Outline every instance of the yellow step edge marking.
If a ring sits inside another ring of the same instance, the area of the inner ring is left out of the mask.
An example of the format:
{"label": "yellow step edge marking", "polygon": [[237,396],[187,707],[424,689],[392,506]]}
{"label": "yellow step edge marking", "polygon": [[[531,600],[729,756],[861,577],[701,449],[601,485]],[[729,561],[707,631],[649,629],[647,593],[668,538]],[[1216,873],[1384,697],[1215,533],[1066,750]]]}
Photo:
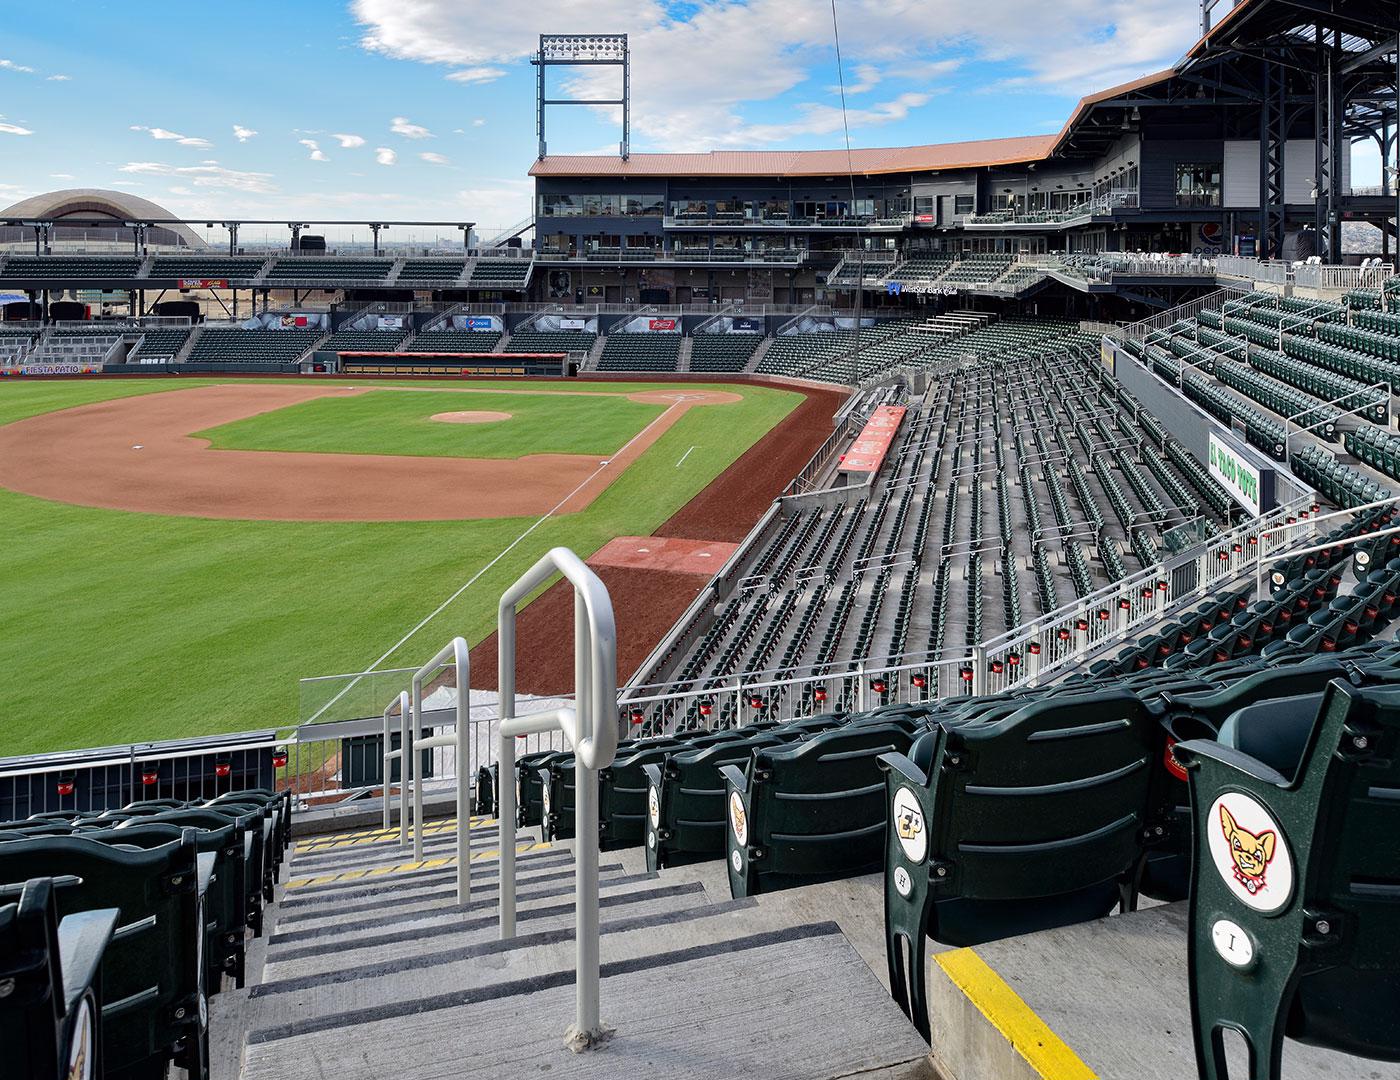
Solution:
{"label": "yellow step edge marking", "polygon": [[1047,1080],[1097,1080],[1097,1075],[1075,1053],[972,948],[963,948],[934,955],[933,959],[956,986],[1007,1040],[1039,1076]]}
{"label": "yellow step edge marking", "polygon": [[[285,887],[290,890],[310,886],[349,881],[398,873],[404,873],[455,865],[457,861],[456,855],[428,859],[421,862],[409,862],[290,880]],[[516,845],[517,854],[552,848],[552,842],[526,842]],[[486,850],[473,855],[470,861],[475,862],[499,857],[499,850]]]}
{"label": "yellow step edge marking", "polygon": [[[336,834],[300,841],[295,846],[295,851],[304,852],[331,849],[349,845],[398,837],[399,829],[395,826],[388,830],[378,830]],[[456,818],[450,819],[436,819],[424,825],[425,835],[454,830],[456,826]],[[489,825],[497,824],[495,817],[471,817],[470,826]]]}

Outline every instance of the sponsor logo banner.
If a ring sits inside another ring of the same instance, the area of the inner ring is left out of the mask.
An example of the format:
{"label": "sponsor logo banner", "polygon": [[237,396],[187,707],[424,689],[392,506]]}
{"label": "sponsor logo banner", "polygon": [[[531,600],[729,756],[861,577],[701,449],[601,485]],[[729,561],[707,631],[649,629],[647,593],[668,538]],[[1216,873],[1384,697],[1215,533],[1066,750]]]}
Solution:
{"label": "sponsor logo banner", "polygon": [[584,330],[586,327],[586,320],[575,318],[561,318],[559,321],[559,326],[561,330]]}
{"label": "sponsor logo banner", "polygon": [[653,318],[648,320],[648,331],[655,331],[674,332],[677,328],[677,320],[670,318]]}
{"label": "sponsor logo banner", "polygon": [[488,316],[470,316],[465,319],[462,328],[471,331],[489,331],[495,329],[494,320]]}
{"label": "sponsor logo banner", "polygon": [[764,320],[760,318],[734,318],[732,327],[735,332],[760,333],[765,330]]}
{"label": "sponsor logo banner", "polygon": [[876,409],[860,433],[842,458],[841,469],[847,472],[864,472],[874,474],[882,466],[897,431],[907,411],[904,407],[883,405]]}
{"label": "sponsor logo banner", "polygon": [[379,316],[377,319],[377,326],[379,330],[398,330],[403,328],[404,321],[402,316]]}
{"label": "sponsor logo banner", "polygon": [[1210,475],[1224,486],[1235,500],[1256,516],[1261,513],[1261,475],[1259,470],[1247,461],[1236,451],[1212,432],[1209,438],[1209,456],[1208,467]]}
{"label": "sponsor logo banner", "polygon": [[181,289],[220,289],[228,287],[228,279],[198,278],[180,278],[177,285]]}

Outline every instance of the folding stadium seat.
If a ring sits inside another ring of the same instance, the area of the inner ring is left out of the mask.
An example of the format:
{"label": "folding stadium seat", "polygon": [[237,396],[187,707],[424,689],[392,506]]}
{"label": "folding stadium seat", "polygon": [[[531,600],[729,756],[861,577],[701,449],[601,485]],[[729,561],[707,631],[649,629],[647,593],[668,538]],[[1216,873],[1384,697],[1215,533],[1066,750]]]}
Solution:
{"label": "folding stadium seat", "polygon": [[103,1052],[109,1075],[161,1076],[170,1060],[186,1069],[194,1080],[208,1080],[208,1056],[204,979],[199,960],[203,931],[200,914],[213,855],[198,856],[196,830],[188,829],[176,840],[148,849],[109,845],[77,835],[34,838],[0,843],[0,880],[13,881],[45,876],[78,879],[58,890],[57,905],[60,915],[115,908],[119,913],[118,926],[101,964],[104,1005],[102,1017]]}
{"label": "folding stadium seat", "polygon": [[[1190,777],[1191,811],[1198,831],[1191,908],[1190,982],[1193,1026],[1200,1075],[1208,1080],[1226,1077],[1224,1031],[1236,1032],[1249,1048],[1252,1077],[1278,1077],[1285,1036],[1365,1058],[1400,1061],[1400,900],[1391,884],[1395,864],[1383,842],[1400,830],[1400,800],[1376,796],[1400,788],[1400,687],[1353,687],[1337,679],[1320,695],[1308,695],[1285,713],[1242,715],[1234,731],[1222,731],[1222,742],[1192,741],[1175,749]],[[1291,730],[1289,740],[1276,738],[1284,724]]]}
{"label": "folding stadium seat", "polygon": [[115,909],[97,909],[69,915],[59,921],[55,891],[75,884],[68,878],[38,878],[0,888],[0,983],[7,991],[0,1003],[0,1044],[4,1053],[3,1071],[9,1076],[46,1080],[68,1080],[106,1076],[101,1019],[104,1004],[101,965],[120,915]]}
{"label": "folding stadium seat", "polygon": [[1137,696],[1120,690],[1065,694],[1032,703],[998,722],[938,727],[916,740],[910,754],[882,754],[890,821],[885,848],[885,893],[887,944],[892,994],[927,1039],[930,1033],[925,978],[926,937],[962,946],[1096,918],[1135,903],[1134,883],[1146,853],[1145,842],[1165,820],[1164,733]]}
{"label": "folding stadium seat", "polygon": [[729,820],[726,836],[731,893],[736,898],[791,886],[870,872],[880,864],[886,812],[876,759],[880,754],[907,749],[912,739],[904,724],[878,723],[828,731],[789,747],[756,749],[745,771],[728,764],[719,769],[725,780],[725,805]]}
{"label": "folding stadium seat", "polygon": [[755,737],[726,741],[674,753],[662,764],[648,763],[641,766],[648,781],[647,802],[646,858],[649,871],[725,856],[725,784],[720,772],[722,766],[748,761],[757,748],[784,746],[784,741],[770,733]]}
{"label": "folding stadium seat", "polygon": [[260,936],[263,925],[262,881],[264,860],[261,821],[253,815],[234,816],[211,809],[188,808],[168,811],[154,817],[118,824],[113,832],[117,842],[126,843],[134,828],[200,828],[199,850],[217,852],[216,875],[210,891],[210,937],[206,947],[211,991],[217,990],[219,974],[231,974],[238,988],[243,988],[245,977],[245,939],[248,928]]}

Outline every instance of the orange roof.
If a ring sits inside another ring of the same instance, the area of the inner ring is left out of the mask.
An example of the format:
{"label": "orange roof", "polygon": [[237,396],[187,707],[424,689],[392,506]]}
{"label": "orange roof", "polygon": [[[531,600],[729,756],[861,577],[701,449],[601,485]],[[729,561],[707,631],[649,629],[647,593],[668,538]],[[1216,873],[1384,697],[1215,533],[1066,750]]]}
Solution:
{"label": "orange roof", "polygon": [[582,155],[550,156],[536,162],[529,172],[533,176],[626,176],[645,177],[736,176],[837,176],[853,171],[859,174],[895,173],[1025,162],[1044,158],[1057,140],[1055,135],[1045,135],[918,146],[851,150],[849,160],[845,149],[817,150],[737,151],[723,150],[704,153],[636,153],[625,161],[618,157]]}
{"label": "orange roof", "polygon": [[[1058,134],[879,149],[852,149],[848,162],[846,150],[712,151],[705,153],[636,153],[626,161],[614,156],[576,155],[549,156],[534,163],[528,175],[539,177],[785,177],[889,174],[1014,164],[1043,160],[1051,156],[1094,105],[1117,96],[1163,82],[1176,74],[1180,65],[1148,75],[1082,98]],[[1196,56],[1209,39],[1258,0],[1239,0],[1183,58],[1183,62]]]}

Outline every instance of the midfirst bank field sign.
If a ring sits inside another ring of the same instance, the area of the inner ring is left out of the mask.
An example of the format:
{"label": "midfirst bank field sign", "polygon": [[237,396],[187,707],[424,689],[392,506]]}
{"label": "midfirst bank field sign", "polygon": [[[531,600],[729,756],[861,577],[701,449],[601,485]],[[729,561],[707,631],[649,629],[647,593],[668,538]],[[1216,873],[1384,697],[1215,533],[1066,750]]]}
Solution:
{"label": "midfirst bank field sign", "polygon": [[1274,470],[1266,468],[1262,469],[1248,458],[1244,451],[1212,431],[1209,437],[1209,459],[1207,463],[1210,475],[1224,486],[1232,497],[1252,514],[1257,515],[1274,506]]}

